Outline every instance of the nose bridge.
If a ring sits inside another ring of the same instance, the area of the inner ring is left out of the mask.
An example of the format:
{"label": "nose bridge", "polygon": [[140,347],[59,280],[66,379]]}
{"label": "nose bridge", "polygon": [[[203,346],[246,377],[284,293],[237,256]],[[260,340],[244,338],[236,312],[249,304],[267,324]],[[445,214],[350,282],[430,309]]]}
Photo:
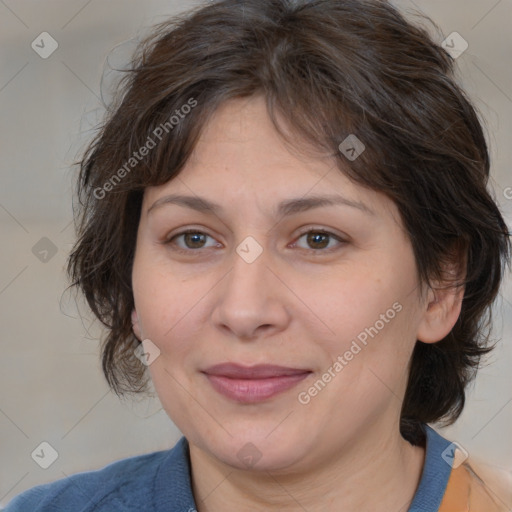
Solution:
{"label": "nose bridge", "polygon": [[233,265],[228,279],[229,287],[239,299],[244,298],[255,300],[259,296],[267,294],[269,290],[266,290],[266,283],[268,279],[269,267],[269,252],[268,248],[264,248],[263,243],[258,242],[254,236],[248,236],[237,245],[233,257]]}
{"label": "nose bridge", "polygon": [[228,328],[240,338],[251,338],[260,326],[272,326],[281,328],[286,321],[286,312],[274,274],[270,269],[270,251],[266,249],[252,237],[247,237],[237,247],[233,255],[232,266],[218,297],[213,314],[214,322]]}

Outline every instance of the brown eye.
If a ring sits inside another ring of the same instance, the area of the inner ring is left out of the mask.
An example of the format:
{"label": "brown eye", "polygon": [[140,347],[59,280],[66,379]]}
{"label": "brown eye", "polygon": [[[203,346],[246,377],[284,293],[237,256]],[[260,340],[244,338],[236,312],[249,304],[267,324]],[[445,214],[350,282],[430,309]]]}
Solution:
{"label": "brown eye", "polygon": [[203,245],[205,240],[205,236],[208,236],[201,233],[185,233],[183,234],[185,245],[189,248],[195,249],[200,248],[202,248]]}
{"label": "brown eye", "polygon": [[330,232],[318,230],[310,230],[300,235],[299,240],[305,238],[307,246],[303,248],[309,252],[328,253],[338,249],[342,245],[346,242],[338,236]]}
{"label": "brown eye", "polygon": [[[297,240],[305,239],[307,247],[298,247],[311,253],[319,255],[332,252],[338,249],[346,243],[342,238],[330,232],[321,230],[310,230],[300,235]],[[173,246],[173,250],[186,254],[199,253],[201,249],[215,248],[215,244],[207,246],[206,243],[208,238],[213,239],[210,235],[198,230],[188,229],[173,236],[163,244]],[[178,243],[181,238],[182,242]]]}
{"label": "brown eye", "polygon": [[[177,234],[172,237],[168,240],[163,243],[166,245],[175,245],[177,246],[176,250],[180,252],[192,252],[199,249],[208,248],[205,244],[207,238],[211,238],[210,235],[197,230],[190,229]],[[182,244],[177,244],[175,240],[182,239]]]}
{"label": "brown eye", "polygon": [[325,233],[317,233],[311,232],[307,234],[307,243],[312,244],[312,248],[317,249],[322,249],[326,248],[329,242],[329,235]]}

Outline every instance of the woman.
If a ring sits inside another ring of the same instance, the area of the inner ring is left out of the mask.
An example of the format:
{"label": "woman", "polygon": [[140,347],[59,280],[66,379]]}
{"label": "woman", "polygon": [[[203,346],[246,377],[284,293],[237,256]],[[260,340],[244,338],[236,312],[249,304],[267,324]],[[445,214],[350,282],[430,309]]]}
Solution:
{"label": "woman", "polygon": [[11,502],[6,511],[215,511],[247,510],[489,512],[510,508],[510,486],[483,478],[464,452],[438,434],[428,423],[453,423],[463,410],[466,384],[473,378],[480,358],[491,349],[483,321],[498,292],[510,251],[508,228],[486,187],[490,166],[486,143],[475,111],[453,78],[453,59],[388,3],[376,0],[246,1],[224,0],[160,25],[141,45],[108,118],[81,161],[79,238],[69,260],[68,272],[108,331],[102,351],[103,370],[112,389],[120,394],[145,390],[147,368],[164,410],[184,435],[173,449],[122,460],[94,472],[84,473],[26,491]]}

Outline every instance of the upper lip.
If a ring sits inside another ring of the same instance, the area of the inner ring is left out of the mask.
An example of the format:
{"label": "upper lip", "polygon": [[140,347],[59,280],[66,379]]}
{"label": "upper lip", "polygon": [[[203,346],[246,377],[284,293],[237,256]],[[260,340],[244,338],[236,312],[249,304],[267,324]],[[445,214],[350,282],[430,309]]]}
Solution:
{"label": "upper lip", "polygon": [[286,367],[274,365],[265,365],[245,366],[233,363],[221,363],[204,370],[204,373],[211,375],[222,376],[235,379],[261,379],[273,377],[297,375],[311,372],[309,371],[311,370]]}

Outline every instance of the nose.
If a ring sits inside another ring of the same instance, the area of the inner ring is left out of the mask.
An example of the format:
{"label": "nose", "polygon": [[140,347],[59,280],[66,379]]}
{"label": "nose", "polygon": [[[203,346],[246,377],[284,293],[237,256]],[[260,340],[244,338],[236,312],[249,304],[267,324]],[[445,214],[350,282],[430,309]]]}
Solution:
{"label": "nose", "polygon": [[243,340],[253,340],[263,336],[268,336],[285,329],[290,320],[289,312],[291,308],[289,303],[292,293],[285,283],[285,279],[272,264],[269,251],[265,249],[253,260],[244,253],[244,247],[239,247],[239,253],[233,250],[233,265],[228,273],[217,287],[217,296],[212,314],[212,320],[217,328],[223,330],[225,334]]}

